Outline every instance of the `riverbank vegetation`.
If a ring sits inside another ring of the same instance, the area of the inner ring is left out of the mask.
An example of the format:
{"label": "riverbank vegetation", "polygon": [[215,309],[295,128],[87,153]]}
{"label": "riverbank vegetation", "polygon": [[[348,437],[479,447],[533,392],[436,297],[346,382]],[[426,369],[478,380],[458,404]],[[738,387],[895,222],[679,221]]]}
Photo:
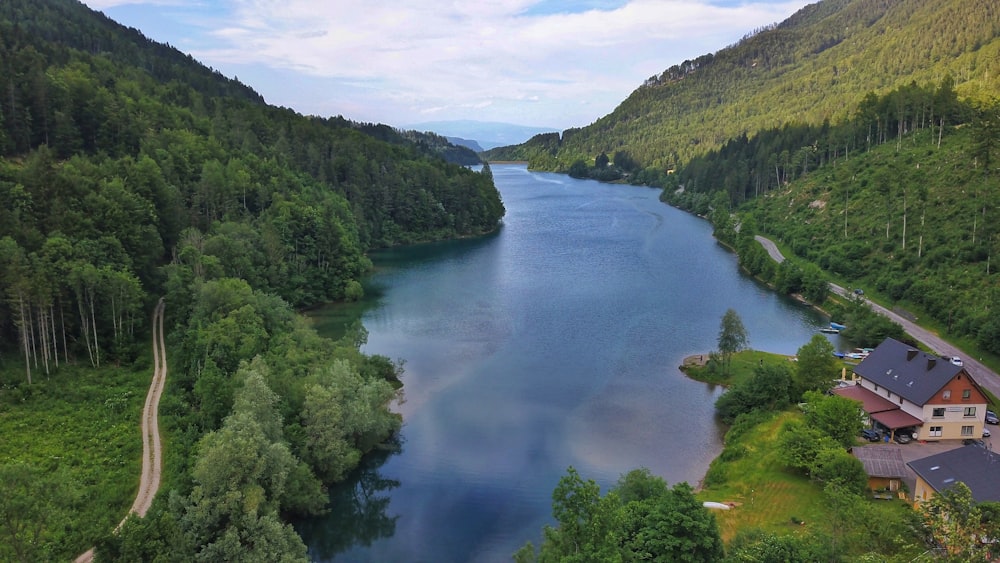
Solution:
{"label": "riverbank vegetation", "polygon": [[662,478],[651,475],[647,469],[634,470],[622,476],[616,485],[602,496],[599,485],[592,480],[584,480],[571,466],[553,492],[553,515],[558,525],[544,527],[542,543],[537,551],[530,541],[514,555],[514,560],[520,563],[559,561],[681,561],[710,563],[721,560],[724,552],[714,515],[701,506],[687,483],[679,483],[670,488]]}
{"label": "riverbank vegetation", "polygon": [[[918,517],[903,501],[873,503],[867,496],[867,476],[860,462],[846,451],[857,443],[862,426],[855,401],[825,393],[845,367],[832,355],[833,346],[819,333],[799,349],[792,363],[784,356],[744,350],[733,357],[740,370],[723,382],[729,387],[716,401],[717,415],[730,426],[724,439],[724,449],[708,468],[697,495],[702,500],[729,504],[733,509],[717,513],[722,537],[727,542],[729,559],[737,561],[776,557],[780,560],[835,560],[877,554],[883,557],[901,555],[914,556],[926,549]],[[690,377],[710,376],[714,383],[720,370],[708,366],[684,369]]]}
{"label": "riverbank vegetation", "polygon": [[[325,510],[325,485],[343,479],[365,453],[391,445],[401,420],[388,407],[399,395],[401,363],[360,354],[364,327],[351,327],[338,343],[318,337],[294,311],[328,301],[358,299],[371,248],[493,232],[505,211],[487,165],[480,173],[444,160],[456,156],[440,138],[342,119],[310,117],[269,105],[254,91],[71,0],[0,3],[0,76],[9,77],[0,106],[0,359],[3,363],[0,428],[12,437],[0,450],[0,470],[11,477],[2,509],[25,519],[23,527],[6,528],[0,560],[70,559],[98,542],[98,556],[110,560],[304,560],[305,547],[282,518]],[[146,519],[130,519],[117,537],[109,535],[129,505],[139,473],[139,410],[149,382],[148,313],[161,296],[165,297],[169,376],[160,407],[166,452],[163,487]],[[22,510],[40,490],[34,480],[43,473],[59,476],[60,483],[44,480],[55,496],[39,510]]]}

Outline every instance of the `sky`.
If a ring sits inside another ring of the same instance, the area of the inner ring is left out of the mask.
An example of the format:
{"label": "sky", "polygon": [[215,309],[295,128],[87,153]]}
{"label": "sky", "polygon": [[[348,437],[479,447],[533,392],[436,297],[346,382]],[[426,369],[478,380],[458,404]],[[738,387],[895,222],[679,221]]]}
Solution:
{"label": "sky", "polygon": [[811,1],[803,0],[122,0],[83,0],[85,4],[126,26],[137,28],[148,38],[174,46],[204,64],[251,86],[273,105],[288,107],[306,115],[341,116],[357,121],[386,123],[398,127],[433,121],[470,120],[502,122],[558,129],[587,125],[610,112],[645,80],[676,64],[729,46],[757,28],[782,21]]}

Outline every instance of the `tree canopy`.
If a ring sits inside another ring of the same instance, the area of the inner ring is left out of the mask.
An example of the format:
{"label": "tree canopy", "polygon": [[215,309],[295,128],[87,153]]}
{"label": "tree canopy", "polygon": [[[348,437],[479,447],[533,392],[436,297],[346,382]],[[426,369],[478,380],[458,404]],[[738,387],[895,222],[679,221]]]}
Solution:
{"label": "tree canopy", "polygon": [[734,309],[728,309],[721,319],[717,342],[719,352],[722,357],[724,369],[728,370],[732,355],[747,348],[749,341],[749,337],[740,317]]}
{"label": "tree canopy", "polygon": [[537,552],[530,542],[515,554],[515,560],[523,563],[534,561],[663,561],[706,562],[719,560],[723,555],[723,546],[714,516],[697,501],[688,483],[680,483],[671,488],[660,478],[652,475],[645,469],[634,470],[621,477],[616,487],[602,497],[596,481],[583,479],[571,466],[553,493],[553,515],[558,523],[557,527],[545,526],[543,544]]}

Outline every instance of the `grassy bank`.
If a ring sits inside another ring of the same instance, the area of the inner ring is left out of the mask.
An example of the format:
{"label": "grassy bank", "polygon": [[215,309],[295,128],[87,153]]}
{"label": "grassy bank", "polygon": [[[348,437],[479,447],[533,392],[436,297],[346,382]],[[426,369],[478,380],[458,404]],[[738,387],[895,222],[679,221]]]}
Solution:
{"label": "grassy bank", "polygon": [[[731,547],[739,543],[741,536],[750,532],[795,537],[800,544],[812,546],[814,554],[823,553],[837,559],[873,553],[888,556],[919,553],[923,548],[913,523],[914,513],[904,500],[874,500],[868,495],[846,494],[835,496],[825,490],[824,484],[788,464],[780,439],[785,424],[805,422],[805,415],[798,407],[777,412],[758,411],[739,417],[726,434],[724,449],[711,464],[697,493],[698,500],[727,503],[731,509],[714,511],[723,541]],[[749,379],[758,365],[788,363],[791,357],[758,351],[744,351],[734,356],[728,375],[722,376],[705,367],[691,364],[682,369],[691,377],[725,385],[732,385]]]}

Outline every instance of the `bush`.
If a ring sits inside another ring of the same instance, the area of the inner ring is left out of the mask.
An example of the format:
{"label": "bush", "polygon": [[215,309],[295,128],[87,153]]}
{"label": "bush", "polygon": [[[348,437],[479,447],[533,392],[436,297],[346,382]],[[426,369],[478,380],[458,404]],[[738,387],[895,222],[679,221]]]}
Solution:
{"label": "bush", "polygon": [[748,452],[747,446],[742,445],[735,445],[729,446],[727,445],[720,454],[720,459],[725,462],[731,462],[743,458]]}

